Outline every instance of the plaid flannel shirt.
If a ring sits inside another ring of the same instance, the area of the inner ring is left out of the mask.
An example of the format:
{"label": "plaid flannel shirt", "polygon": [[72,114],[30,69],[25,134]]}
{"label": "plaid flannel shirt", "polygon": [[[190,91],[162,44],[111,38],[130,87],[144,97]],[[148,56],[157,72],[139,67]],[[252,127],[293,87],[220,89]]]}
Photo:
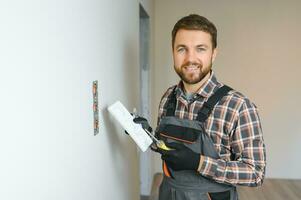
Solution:
{"label": "plaid flannel shirt", "polygon": [[[198,170],[200,174],[221,183],[225,183],[233,185],[257,186],[262,184],[265,175],[266,157],[265,148],[260,121],[256,106],[250,100],[240,93],[233,90],[221,100],[217,103],[208,119],[205,122],[205,130],[212,140],[215,148],[221,159],[214,159],[203,155],[204,163],[200,165]],[[211,72],[211,76],[207,81],[194,96],[191,102],[188,102],[183,91],[183,85],[181,81],[176,87],[177,104],[175,114],[177,118],[195,120],[199,110],[207,99],[219,88],[224,84],[218,82],[213,72]],[[166,110],[164,106],[167,101],[170,94],[175,86],[171,86],[164,94],[159,105],[158,125],[162,116],[166,115]]]}

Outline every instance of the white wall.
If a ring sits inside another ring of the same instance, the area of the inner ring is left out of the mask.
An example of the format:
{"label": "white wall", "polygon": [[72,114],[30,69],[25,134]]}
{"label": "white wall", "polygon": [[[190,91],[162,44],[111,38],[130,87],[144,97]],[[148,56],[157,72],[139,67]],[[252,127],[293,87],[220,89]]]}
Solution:
{"label": "white wall", "polygon": [[[219,53],[213,68],[220,80],[247,95],[258,106],[262,121],[265,141],[267,148],[267,176],[277,178],[301,178],[301,162],[299,156],[301,149],[301,138],[300,117],[301,109],[300,105],[301,99],[300,89],[301,85],[300,77],[301,71],[301,46],[301,28],[300,23],[301,15],[300,11],[301,2],[296,0],[283,1],[279,0],[255,1],[241,1],[237,0],[223,1],[215,0],[211,1],[199,0],[182,1],[178,0],[167,0],[163,1],[157,0],[155,4],[155,82],[155,88],[153,118],[154,122],[159,100],[168,86],[177,83],[178,78],[173,69],[171,53],[171,30],[178,19],[191,13],[197,13],[207,17],[216,24],[218,31],[218,41]],[[160,171],[161,165],[159,156],[155,156],[155,171]]]}
{"label": "white wall", "polygon": [[[139,48],[139,0],[124,1],[98,0],[54,0],[34,1],[11,0],[1,2],[0,9],[0,90],[1,94],[0,107],[1,134],[0,147],[1,162],[0,169],[0,199],[13,200],[42,200],[125,199],[131,200],[139,198],[139,183],[138,158],[136,146],[123,132],[120,126],[113,124],[105,108],[117,100],[121,100],[129,109],[139,106]],[[93,80],[99,80],[100,120],[100,134],[93,137],[92,85]]]}

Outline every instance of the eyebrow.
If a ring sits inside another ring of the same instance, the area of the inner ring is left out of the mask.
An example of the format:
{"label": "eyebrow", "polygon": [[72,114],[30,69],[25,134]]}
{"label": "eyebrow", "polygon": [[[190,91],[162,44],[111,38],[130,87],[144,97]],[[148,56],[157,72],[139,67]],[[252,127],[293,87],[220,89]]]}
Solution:
{"label": "eyebrow", "polygon": [[[203,47],[208,48],[208,45],[204,44],[200,44],[195,46],[197,47],[200,48],[198,47]],[[179,47],[183,47],[186,48],[187,46],[183,44],[180,44],[176,46],[176,49],[181,48]]]}
{"label": "eyebrow", "polygon": [[202,44],[200,44],[195,47],[203,47],[208,48],[208,45]]}
{"label": "eyebrow", "polygon": [[176,50],[177,49],[181,47],[185,47],[184,48],[188,46],[181,44],[180,44],[176,46]]}

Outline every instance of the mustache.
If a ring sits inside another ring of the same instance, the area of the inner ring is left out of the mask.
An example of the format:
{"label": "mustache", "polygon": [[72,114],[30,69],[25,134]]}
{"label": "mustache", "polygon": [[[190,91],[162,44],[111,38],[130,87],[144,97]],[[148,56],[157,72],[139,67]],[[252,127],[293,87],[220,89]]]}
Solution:
{"label": "mustache", "polygon": [[182,63],[181,67],[187,67],[185,66],[195,65],[200,67],[201,69],[202,65],[203,64],[196,62],[187,62],[183,64]]}

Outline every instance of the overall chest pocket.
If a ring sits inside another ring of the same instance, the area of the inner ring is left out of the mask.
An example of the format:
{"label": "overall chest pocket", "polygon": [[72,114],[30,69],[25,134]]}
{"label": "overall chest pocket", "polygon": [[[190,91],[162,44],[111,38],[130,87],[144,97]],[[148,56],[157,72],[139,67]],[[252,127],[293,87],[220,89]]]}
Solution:
{"label": "overall chest pocket", "polygon": [[192,129],[194,128],[185,127],[177,125],[169,124],[163,124],[165,125],[161,125],[157,131],[157,134],[160,139],[166,141],[172,141],[172,140],[184,143],[185,144],[192,144],[197,143],[200,135],[200,130]]}
{"label": "overall chest pocket", "polygon": [[204,127],[202,123],[196,120],[182,119],[172,116],[167,116],[162,118],[159,125],[156,130],[156,136],[160,139],[168,143],[173,142],[182,143],[186,146],[190,148],[192,150],[197,153],[201,153],[202,151],[201,147],[202,139],[201,135],[203,135],[204,129]]}

